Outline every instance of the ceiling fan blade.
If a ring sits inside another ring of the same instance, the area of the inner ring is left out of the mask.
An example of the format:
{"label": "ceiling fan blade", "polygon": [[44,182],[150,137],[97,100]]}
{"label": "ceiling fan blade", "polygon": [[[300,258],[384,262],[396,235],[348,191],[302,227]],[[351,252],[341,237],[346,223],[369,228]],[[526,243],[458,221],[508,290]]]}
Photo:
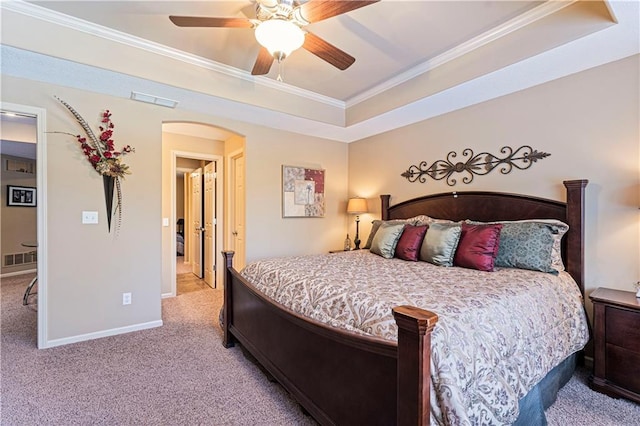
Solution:
{"label": "ceiling fan blade", "polygon": [[355,58],[343,51],[327,42],[321,38],[311,33],[307,33],[305,37],[305,41],[303,45],[303,48],[341,70],[345,70],[355,62]]}
{"label": "ceiling fan blade", "polygon": [[274,61],[274,57],[270,54],[266,48],[261,47],[257,58],[251,73],[253,75],[264,75],[268,73]]}
{"label": "ceiling fan blade", "polygon": [[169,18],[176,26],[183,27],[213,27],[236,28],[252,28],[253,24],[248,18],[227,18],[205,17],[177,16],[169,16]]}
{"label": "ceiling fan blade", "polygon": [[349,0],[345,1],[335,0],[309,0],[309,1],[299,6],[299,12],[303,19],[310,23],[321,21],[377,2],[380,0]]}

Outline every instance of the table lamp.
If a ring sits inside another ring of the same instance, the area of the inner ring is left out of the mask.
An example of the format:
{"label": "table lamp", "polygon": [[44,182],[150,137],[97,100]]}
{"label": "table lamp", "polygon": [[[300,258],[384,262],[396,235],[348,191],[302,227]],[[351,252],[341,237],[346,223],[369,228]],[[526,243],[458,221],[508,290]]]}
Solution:
{"label": "table lamp", "polygon": [[360,247],[359,231],[359,214],[366,213],[368,212],[367,203],[366,199],[357,197],[355,198],[351,198],[348,200],[347,211],[348,214],[356,214],[356,232],[354,242],[355,248],[357,251]]}

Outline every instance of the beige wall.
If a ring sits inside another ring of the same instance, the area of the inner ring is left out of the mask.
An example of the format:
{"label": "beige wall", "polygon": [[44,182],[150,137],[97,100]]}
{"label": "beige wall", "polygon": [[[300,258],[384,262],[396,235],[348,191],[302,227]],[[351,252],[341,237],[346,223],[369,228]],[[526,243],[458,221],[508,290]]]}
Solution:
{"label": "beige wall", "polygon": [[[4,259],[5,254],[23,253],[27,253],[32,250],[21,245],[22,242],[33,242],[37,241],[37,209],[32,207],[7,206],[7,185],[31,187],[36,187],[36,175],[17,172],[10,172],[5,169],[5,160],[11,159],[35,163],[36,161],[24,158],[2,155],[0,163],[1,170],[0,201],[1,235],[1,253]],[[36,263],[28,263],[23,265],[3,267],[1,269],[1,274],[9,274],[27,270],[32,270],[36,268]],[[4,260],[0,264],[4,265]]]}
{"label": "beige wall", "polygon": [[[132,172],[123,182],[124,210],[122,227],[118,236],[107,232],[104,216],[104,198],[100,176],[91,168],[72,137],[58,134],[46,134],[48,213],[46,220],[48,244],[47,300],[47,342],[54,344],[132,330],[161,320],[161,296],[167,276],[164,266],[171,257],[168,232],[161,225],[169,206],[164,202],[163,189],[173,177],[163,178],[162,123],[173,121],[197,122],[222,127],[246,137],[247,182],[247,259],[285,254],[323,252],[340,246],[345,228],[344,206],[347,194],[347,144],[264,128],[259,126],[180,110],[174,110],[95,93],[2,75],[2,101],[44,108],[47,112],[46,131],[81,132],[72,117],[52,96],[57,95],[71,104],[91,123],[97,123],[100,112],[107,107],[113,112],[115,145],[131,144],[137,151],[125,158]],[[322,166],[326,171],[327,216],[323,219],[281,219],[281,164]],[[100,216],[100,225],[82,225],[80,219],[82,210],[96,210]],[[122,292],[132,292],[132,305],[122,306]]]}
{"label": "beige wall", "polygon": [[[347,144],[292,134],[285,134],[269,129],[263,129],[260,139],[247,136],[246,143],[246,229],[247,241],[246,258],[247,262],[260,258],[300,254],[319,253],[341,248],[346,230],[346,220],[348,148]],[[282,190],[281,165],[300,166],[325,169],[325,186],[326,212],[324,218],[282,218]],[[262,244],[251,244],[259,240]]]}
{"label": "beige wall", "polygon": [[[630,290],[640,277],[640,199],[639,56],[635,56],[523,91],[350,144],[349,149],[350,194],[368,197],[370,207],[380,211],[378,194],[392,193],[392,204],[425,194],[469,190],[493,190],[528,194],[553,199],[564,199],[562,180],[585,178],[591,180],[586,192],[586,294],[600,286]],[[502,176],[497,170],[486,176],[477,176],[471,184],[449,187],[443,182],[430,179],[425,183],[410,183],[399,175],[412,165],[444,159],[449,151],[460,153],[465,148],[497,154],[502,146],[518,147],[527,144],[538,150],[549,152],[551,156],[533,165],[530,169]],[[371,219],[379,217],[378,213],[363,216],[366,239]]]}
{"label": "beige wall", "polygon": [[29,143],[36,143],[37,138],[36,133],[35,119],[28,123],[22,122],[18,122],[6,120],[2,117],[0,117],[0,140]]}

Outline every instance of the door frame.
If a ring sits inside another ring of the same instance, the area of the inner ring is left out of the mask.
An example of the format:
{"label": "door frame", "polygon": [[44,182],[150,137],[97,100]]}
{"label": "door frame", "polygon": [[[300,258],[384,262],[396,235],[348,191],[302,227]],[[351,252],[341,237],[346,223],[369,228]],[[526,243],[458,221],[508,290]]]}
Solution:
{"label": "door frame", "polygon": [[37,259],[38,294],[37,301],[37,344],[39,350],[50,347],[47,331],[48,297],[47,289],[48,279],[47,220],[47,183],[46,179],[47,173],[46,130],[46,109],[30,106],[5,102],[0,102],[0,110],[32,115],[36,117],[36,184],[37,188],[36,201],[38,254]]}
{"label": "door frame", "polygon": [[[169,226],[171,235],[170,242],[173,263],[172,261],[170,266],[171,274],[171,294],[166,296],[173,297],[177,295],[176,264],[176,240],[175,236],[177,231],[176,220],[177,220],[176,205],[176,187],[177,161],[177,157],[216,162],[216,193],[215,197],[216,207],[215,211],[216,223],[216,232],[215,241],[216,247],[223,247],[222,242],[223,233],[221,232],[223,219],[223,175],[223,156],[189,151],[171,150],[172,163],[171,168],[171,211],[169,221]],[[214,288],[219,288],[223,278],[223,262],[221,252],[215,253],[216,277]]]}
{"label": "door frame", "polygon": [[[246,175],[246,162],[245,149],[241,148],[227,154],[227,168],[229,175],[226,188],[228,192],[228,198],[229,202],[226,208],[227,219],[229,217],[229,226],[225,228],[226,239],[228,248],[232,248],[232,243],[234,239],[232,226],[233,220],[232,218],[235,211],[235,204],[233,182],[235,178],[232,174],[234,170],[233,163],[235,159],[241,156],[245,157],[245,177]],[[242,265],[246,259],[246,253],[235,253],[236,265]],[[246,213],[245,215],[245,249],[246,247]],[[243,201],[246,209],[246,193]],[[246,178],[245,180],[245,192],[246,190]],[[233,247],[235,251],[235,246],[233,246]]]}

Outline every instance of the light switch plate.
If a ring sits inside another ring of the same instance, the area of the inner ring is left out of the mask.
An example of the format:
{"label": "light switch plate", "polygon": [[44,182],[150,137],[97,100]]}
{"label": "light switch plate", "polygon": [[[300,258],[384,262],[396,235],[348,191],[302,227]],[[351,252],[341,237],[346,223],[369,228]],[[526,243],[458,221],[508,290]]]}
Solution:
{"label": "light switch plate", "polygon": [[98,224],[98,212],[96,211],[83,211],[82,214],[82,224]]}
{"label": "light switch plate", "polygon": [[163,218],[162,220],[162,224],[164,227],[168,227],[169,225],[169,218]]}

